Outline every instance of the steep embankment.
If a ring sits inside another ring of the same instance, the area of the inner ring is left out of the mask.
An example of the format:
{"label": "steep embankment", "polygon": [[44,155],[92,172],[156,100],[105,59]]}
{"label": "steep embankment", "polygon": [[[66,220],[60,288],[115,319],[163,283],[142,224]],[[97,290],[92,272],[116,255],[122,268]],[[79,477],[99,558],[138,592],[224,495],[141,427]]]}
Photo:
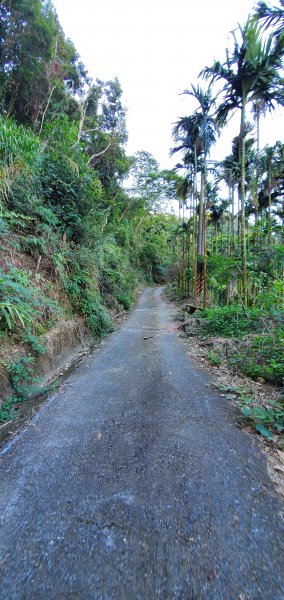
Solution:
{"label": "steep embankment", "polygon": [[[1,242],[0,255],[0,291],[1,295],[0,312],[1,341],[0,358],[1,365],[0,380],[0,420],[4,423],[15,417],[22,403],[43,386],[74,358],[91,346],[94,340],[114,328],[115,316],[131,306],[142,279],[142,274],[130,264],[129,255],[115,244],[106,239],[98,257],[89,253],[81,247],[75,247],[65,241],[65,254],[69,253],[68,262],[61,269],[55,266],[56,258],[52,248],[45,248],[45,253],[40,255],[39,250],[30,249],[31,242],[35,241],[30,228],[35,226],[34,220],[27,219],[22,215],[17,215],[18,223],[11,228],[8,223],[11,213],[6,212],[6,221],[2,218],[2,224],[6,223],[6,230]],[[38,245],[44,242],[43,238],[38,237]],[[29,252],[24,252],[25,247],[29,247]]]}

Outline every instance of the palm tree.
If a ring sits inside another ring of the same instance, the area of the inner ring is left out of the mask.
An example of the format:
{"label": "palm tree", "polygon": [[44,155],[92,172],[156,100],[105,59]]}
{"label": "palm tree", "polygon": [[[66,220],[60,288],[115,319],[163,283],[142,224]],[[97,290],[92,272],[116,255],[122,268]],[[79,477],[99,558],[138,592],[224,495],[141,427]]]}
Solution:
{"label": "palm tree", "polygon": [[222,65],[218,60],[210,67],[206,67],[203,72],[205,79],[210,77],[214,81],[223,81],[223,99],[216,112],[219,124],[224,125],[230,114],[238,109],[241,111],[240,130],[241,197],[241,249],[242,271],[242,295],[243,303],[247,305],[247,274],[246,251],[245,222],[245,147],[246,125],[246,109],[248,104],[261,98],[273,87],[279,86],[279,93],[281,86],[281,78],[278,72],[282,65],[282,60],[284,49],[284,35],[274,38],[271,34],[266,41],[262,41],[260,24],[254,19],[249,18],[243,28],[239,27],[241,41],[239,43],[234,32],[234,48],[230,55],[228,50],[226,60]]}
{"label": "palm tree", "polygon": [[[283,213],[278,207],[279,203],[283,202],[284,147],[279,141],[273,147],[265,146],[260,155],[260,175],[261,179],[260,200],[260,206],[265,211],[267,222],[267,238],[268,246],[270,246],[272,241],[276,241],[277,238],[272,236],[272,226],[273,222],[272,218],[273,214],[283,219]],[[275,205],[273,212],[272,209],[273,203]]]}
{"label": "palm tree", "polygon": [[211,145],[216,141],[216,125],[215,120],[212,115],[212,110],[215,101],[213,97],[210,88],[204,90],[199,86],[191,86],[191,90],[185,90],[184,93],[189,95],[196,99],[198,103],[198,107],[191,116],[182,118],[178,121],[173,131],[176,141],[178,141],[180,133],[183,132],[183,142],[171,151],[173,152],[182,151],[184,155],[184,164],[190,164],[194,160],[194,190],[195,200],[197,197],[197,182],[198,156],[202,159],[201,173],[201,187],[199,200],[198,213],[197,254],[199,257],[199,267],[197,270],[197,275],[196,290],[199,294],[203,293],[203,303],[205,306],[206,300],[206,213],[207,175],[207,159]]}
{"label": "palm tree", "polygon": [[[268,112],[271,113],[275,110],[278,105],[284,105],[284,100],[283,79],[279,73],[279,68],[276,64],[274,71],[271,69],[270,77],[265,79],[260,94],[253,103],[253,111],[255,119],[256,127],[257,148],[254,192],[255,212],[255,223],[257,229],[258,213],[258,188],[259,172],[260,138],[260,117]],[[280,55],[283,55],[282,44],[280,44]]]}
{"label": "palm tree", "polygon": [[201,185],[201,194],[199,208],[199,223],[198,246],[198,252],[201,256],[204,251],[204,208],[206,195],[207,173],[207,159],[210,147],[216,140],[216,127],[214,118],[210,113],[215,102],[212,95],[210,88],[204,91],[200,86],[196,87],[192,85],[191,90],[185,90],[185,93],[195,98],[199,105],[194,114],[199,130],[199,138],[201,142],[202,158]]}
{"label": "palm tree", "polygon": [[276,36],[282,35],[284,24],[284,0],[280,0],[280,6],[270,7],[263,1],[259,1],[255,11],[256,17],[264,23],[265,28],[272,26],[277,26],[274,32]]}
{"label": "palm tree", "polygon": [[219,169],[217,171],[217,175],[218,181],[223,180],[226,184],[228,188],[228,193],[229,201],[228,206],[231,206],[229,236],[229,255],[234,250],[235,242],[235,187],[237,183],[237,179],[236,167],[239,166],[235,164],[233,155],[231,154],[226,157],[219,165]]}
{"label": "palm tree", "polygon": [[182,152],[183,164],[178,164],[175,169],[185,169],[186,173],[183,185],[179,192],[185,201],[189,190],[191,191],[192,197],[193,214],[192,221],[192,243],[191,247],[192,251],[192,276],[193,296],[195,287],[196,273],[197,241],[197,234],[196,211],[198,198],[197,185],[197,173],[201,170],[200,162],[200,158],[202,151],[202,140],[200,134],[200,119],[195,114],[183,117],[178,120],[173,129],[173,136],[176,146],[170,150],[170,154],[172,155],[178,152]]}

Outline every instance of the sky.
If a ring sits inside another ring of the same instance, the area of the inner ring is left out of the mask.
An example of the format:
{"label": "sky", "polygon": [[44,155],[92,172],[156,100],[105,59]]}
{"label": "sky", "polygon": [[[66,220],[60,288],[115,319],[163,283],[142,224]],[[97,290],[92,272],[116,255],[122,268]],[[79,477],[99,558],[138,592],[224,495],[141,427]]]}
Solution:
{"label": "sky", "polygon": [[[169,158],[169,151],[173,144],[171,133],[174,123],[179,117],[192,113],[196,106],[190,97],[180,93],[197,83],[198,74],[206,66],[212,65],[214,59],[225,60],[225,47],[231,47],[232,37],[231,31],[243,24],[255,5],[255,0],[73,0],[53,0],[60,22],[67,37],[71,38],[90,76],[106,81],[117,76],[123,89],[123,103],[127,108],[127,128],[129,136],[127,151],[129,155],[143,149],[153,154],[163,168],[172,168],[177,161],[177,157]],[[230,152],[232,139],[238,132],[240,119],[233,119],[230,128],[221,137],[211,154],[211,159],[220,160]],[[267,116],[261,130],[261,145],[274,143],[281,136],[280,116],[277,110],[276,116]]]}

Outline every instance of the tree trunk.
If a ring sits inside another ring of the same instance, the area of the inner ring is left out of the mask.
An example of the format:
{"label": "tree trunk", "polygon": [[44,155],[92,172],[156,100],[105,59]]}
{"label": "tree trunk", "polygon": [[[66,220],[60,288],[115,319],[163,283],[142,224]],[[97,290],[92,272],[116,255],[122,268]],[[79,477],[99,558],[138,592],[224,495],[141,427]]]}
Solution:
{"label": "tree trunk", "polygon": [[79,109],[80,113],[79,124],[78,128],[77,143],[79,144],[81,140],[82,133],[85,119],[86,115],[86,112],[88,104],[88,95],[86,95],[86,97],[80,102],[78,104]]}
{"label": "tree trunk", "polygon": [[245,215],[245,111],[246,103],[244,98],[242,103],[241,118],[240,136],[241,144],[241,209],[241,262],[242,284],[242,299],[244,306],[247,306],[247,267],[246,244],[246,238]]}
{"label": "tree trunk", "polygon": [[255,185],[254,194],[255,216],[255,244],[259,243],[258,242],[258,218],[259,214],[258,191],[259,169],[259,162],[260,140],[260,103],[258,100],[256,107],[256,114],[257,136],[257,145],[256,162]]}
{"label": "tree trunk", "polygon": [[271,188],[271,164],[269,164],[268,175],[268,240],[269,244],[271,242],[272,234],[272,229],[271,210],[272,201]]}
{"label": "tree trunk", "polygon": [[194,146],[194,173],[193,196],[193,228],[192,251],[192,285],[193,301],[195,302],[196,281],[197,275],[197,159],[196,146]]}
{"label": "tree trunk", "polygon": [[201,177],[201,189],[199,207],[198,233],[198,246],[197,251],[198,255],[199,255],[203,256],[204,244],[204,190],[204,173],[202,170]]}
{"label": "tree trunk", "polygon": [[199,295],[203,294],[203,285],[204,267],[203,263],[204,251],[204,173],[202,169],[201,176],[201,189],[199,205],[198,231],[197,246],[197,262],[196,285],[196,294]]}
{"label": "tree trunk", "polygon": [[231,184],[231,194],[232,208],[231,217],[232,241],[232,250],[234,253],[235,239],[235,233],[234,229],[235,227],[234,223],[235,219],[234,208],[234,184]]}
{"label": "tree trunk", "polygon": [[182,212],[182,258],[182,293],[185,294],[185,240],[184,225],[185,221],[184,216],[184,201],[183,199]]}
{"label": "tree trunk", "polygon": [[206,165],[207,156],[205,152],[204,157],[204,193],[203,216],[203,254],[204,258],[203,273],[203,307],[206,308],[207,296],[207,218],[206,214],[207,200],[207,163]]}

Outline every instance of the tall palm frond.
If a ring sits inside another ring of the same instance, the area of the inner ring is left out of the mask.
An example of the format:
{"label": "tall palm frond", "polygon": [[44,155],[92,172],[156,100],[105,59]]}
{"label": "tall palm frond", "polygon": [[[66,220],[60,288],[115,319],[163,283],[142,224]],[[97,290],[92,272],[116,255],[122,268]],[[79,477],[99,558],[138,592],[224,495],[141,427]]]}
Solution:
{"label": "tall palm frond", "polygon": [[271,7],[267,5],[265,1],[259,1],[256,7],[255,14],[258,19],[262,21],[266,29],[270,27],[275,25],[276,29],[274,33],[277,35],[281,34],[284,26],[284,0],[280,0],[280,5],[278,8],[277,6]]}

